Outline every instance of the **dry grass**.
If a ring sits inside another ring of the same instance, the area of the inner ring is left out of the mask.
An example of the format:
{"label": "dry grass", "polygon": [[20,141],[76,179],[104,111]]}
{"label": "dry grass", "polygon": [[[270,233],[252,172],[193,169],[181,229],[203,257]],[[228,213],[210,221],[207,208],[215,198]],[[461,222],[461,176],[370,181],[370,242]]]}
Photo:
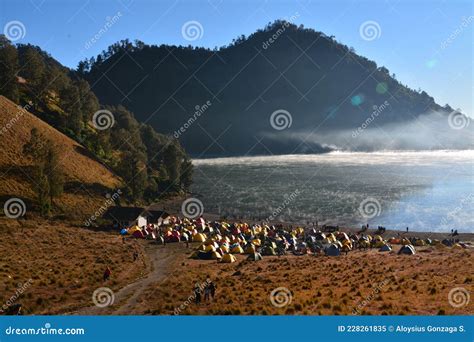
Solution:
{"label": "dry grass", "polygon": [[[53,314],[69,312],[79,307],[92,305],[92,293],[97,287],[106,286],[116,290],[135,280],[148,270],[140,243],[127,242],[125,245],[116,233],[97,232],[56,223],[52,224],[45,221],[21,221],[0,219],[0,289],[2,305],[16,293],[19,283],[25,284],[30,278],[32,283],[15,302],[23,305],[27,314]],[[112,270],[111,280],[104,283],[102,277],[107,264]],[[135,263],[132,257],[134,248],[142,255]]]}
{"label": "dry grass", "polygon": [[[425,252],[421,252],[414,256],[399,256],[394,253],[383,254],[373,250],[366,252],[353,252],[346,256],[337,257],[313,256],[304,256],[264,257],[264,261],[254,262],[245,261],[245,256],[238,256],[238,262],[233,264],[223,264],[213,261],[191,260],[183,252],[177,266],[164,282],[150,287],[141,298],[142,306],[133,313],[152,314],[171,314],[192,295],[193,284],[197,281],[204,281],[208,276],[218,284],[217,297],[214,302],[198,305],[190,304],[180,313],[185,314],[225,315],[276,315],[280,314],[315,315],[349,315],[353,314],[376,315],[399,315],[474,314],[474,304],[472,300],[468,305],[460,308],[453,308],[448,301],[448,293],[453,287],[461,286],[472,292],[473,251],[454,249],[435,250],[428,247]],[[271,305],[270,294],[276,287],[286,287],[292,292],[292,303],[281,308]]]}
{"label": "dry grass", "polygon": [[59,147],[61,152],[60,160],[61,168],[65,175],[66,181],[65,193],[54,202],[60,209],[70,217],[74,216],[84,218],[81,214],[89,216],[95,212],[105,200],[103,196],[106,189],[113,189],[120,186],[121,180],[102,164],[90,157],[81,145],[58,131],[29,112],[22,111],[12,102],[4,97],[0,96],[0,152],[0,199],[7,199],[11,197],[20,197],[28,203],[34,202],[33,186],[35,181],[31,175],[32,162],[22,155],[22,147],[30,138],[31,129],[36,128]]}

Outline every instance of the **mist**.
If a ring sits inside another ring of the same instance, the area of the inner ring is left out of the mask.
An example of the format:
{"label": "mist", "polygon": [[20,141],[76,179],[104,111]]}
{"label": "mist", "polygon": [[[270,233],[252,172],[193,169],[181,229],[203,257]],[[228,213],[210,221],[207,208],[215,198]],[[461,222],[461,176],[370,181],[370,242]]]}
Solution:
{"label": "mist", "polygon": [[474,149],[474,124],[471,123],[472,119],[458,112],[450,114],[435,112],[430,112],[408,122],[378,125],[377,117],[370,117],[354,129],[334,130],[322,132],[318,130],[314,132],[309,131],[265,133],[264,137],[271,141],[278,140],[280,144],[285,140],[290,146],[299,143],[298,153],[310,152],[316,149],[324,152],[333,150],[348,151],[373,151],[422,150],[459,150]]}

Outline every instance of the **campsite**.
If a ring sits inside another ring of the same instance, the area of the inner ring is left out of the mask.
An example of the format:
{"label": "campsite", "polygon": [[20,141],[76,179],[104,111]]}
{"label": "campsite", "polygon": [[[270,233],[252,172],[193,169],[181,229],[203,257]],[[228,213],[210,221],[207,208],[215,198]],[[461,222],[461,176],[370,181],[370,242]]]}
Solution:
{"label": "campsite", "polygon": [[[253,224],[212,220],[183,218],[160,211],[140,208],[122,208],[124,214],[120,219],[129,225],[126,229],[111,218],[103,229],[54,226],[44,222],[37,226],[26,223],[10,224],[9,234],[2,230],[1,242],[7,246],[22,237],[28,244],[19,248],[15,256],[2,252],[2,260],[9,261],[2,269],[6,291],[12,291],[18,282],[32,272],[36,274],[29,289],[20,298],[26,314],[71,314],[220,315],[273,315],[286,314],[309,315],[333,315],[473,314],[473,303],[455,309],[446,298],[454,285],[472,286],[473,251],[471,234],[465,234],[451,239],[440,233],[407,233],[388,230],[379,236],[376,229],[360,233],[360,229],[344,228],[325,233],[324,228]],[[215,298],[196,304],[193,289],[197,283],[204,284],[209,279],[217,285]],[[114,298],[97,307],[91,300],[94,291],[105,286],[111,289]],[[104,281],[101,276],[105,267],[112,269],[110,280]],[[105,217],[117,212],[120,208],[112,208]],[[154,224],[142,220],[151,217]],[[156,219],[157,212],[163,217]]]}

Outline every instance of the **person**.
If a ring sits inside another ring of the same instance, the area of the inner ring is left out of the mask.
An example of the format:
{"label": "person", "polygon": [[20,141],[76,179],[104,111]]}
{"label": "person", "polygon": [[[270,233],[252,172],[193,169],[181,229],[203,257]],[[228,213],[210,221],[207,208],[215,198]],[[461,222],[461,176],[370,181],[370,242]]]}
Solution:
{"label": "person", "polygon": [[196,282],[194,287],[195,301],[196,304],[200,304],[201,302],[201,290],[199,282]]}
{"label": "person", "polygon": [[133,254],[133,260],[136,261],[138,259],[139,255],[139,253],[135,250]]}
{"label": "person", "polygon": [[186,238],[185,243],[186,241],[186,248],[189,248],[189,238]]}
{"label": "person", "polygon": [[215,296],[216,288],[217,290],[217,285],[213,282],[211,281],[209,285],[211,298],[214,300]]}
{"label": "person", "polygon": [[204,288],[204,301],[208,301],[210,298],[211,291],[210,288],[210,283],[211,283],[210,279],[207,279],[206,284],[206,286]]}
{"label": "person", "polygon": [[408,234],[409,228],[409,227],[406,227],[406,231]]}
{"label": "person", "polygon": [[459,235],[457,229],[455,230],[454,231],[452,235],[455,236]]}
{"label": "person", "polygon": [[110,268],[107,266],[104,272],[103,276],[103,280],[106,281],[110,278],[111,272]]}

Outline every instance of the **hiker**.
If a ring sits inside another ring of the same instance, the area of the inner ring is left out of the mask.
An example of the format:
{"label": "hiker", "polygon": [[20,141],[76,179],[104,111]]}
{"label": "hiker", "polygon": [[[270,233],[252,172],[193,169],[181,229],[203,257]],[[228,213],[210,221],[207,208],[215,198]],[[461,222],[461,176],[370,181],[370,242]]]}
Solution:
{"label": "hiker", "polygon": [[217,285],[213,282],[211,281],[209,285],[210,293],[212,299],[214,300],[215,296],[216,288],[217,290]]}
{"label": "hiker", "polygon": [[186,238],[185,243],[186,241],[186,248],[189,248],[189,238]]}
{"label": "hiker", "polygon": [[201,302],[201,290],[199,282],[196,282],[194,288],[195,300],[195,304],[200,304]]}
{"label": "hiker", "polygon": [[107,266],[104,272],[103,276],[103,280],[104,282],[108,280],[110,278],[111,272],[110,268]]}
{"label": "hiker", "polygon": [[454,230],[453,234],[452,235],[452,236],[456,236],[459,235],[457,230],[458,229]]}
{"label": "hiker", "polygon": [[204,291],[204,300],[205,302],[209,300],[210,298],[211,291],[210,288],[209,283],[205,286]]}
{"label": "hiker", "polygon": [[134,251],[133,256],[133,260],[136,261],[138,259],[139,255],[140,254],[136,251]]}
{"label": "hiker", "polygon": [[409,228],[409,227],[406,227],[406,231],[408,234]]}

